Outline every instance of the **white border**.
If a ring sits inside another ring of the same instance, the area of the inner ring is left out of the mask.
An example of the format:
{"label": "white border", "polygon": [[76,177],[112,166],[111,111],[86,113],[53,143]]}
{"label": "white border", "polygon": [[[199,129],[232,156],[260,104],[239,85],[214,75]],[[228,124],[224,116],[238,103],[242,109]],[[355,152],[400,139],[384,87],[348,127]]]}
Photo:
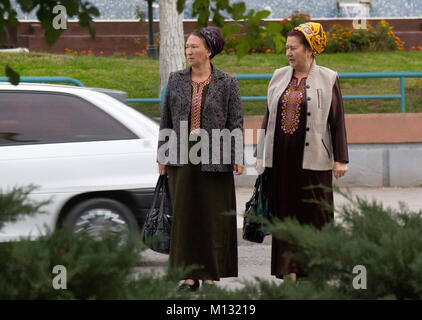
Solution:
{"label": "white border", "polygon": [[[413,20],[422,19],[422,16],[418,17],[365,17],[366,20],[378,20],[382,19],[389,20]],[[139,22],[139,19],[112,19],[108,20],[98,19],[93,19],[94,22]],[[352,21],[355,19],[363,19],[358,17],[354,18],[346,18],[342,17],[334,18],[318,18],[314,17],[309,21],[320,20],[343,20],[347,21],[348,20]],[[263,19],[263,21],[276,22],[284,20],[286,18],[282,18],[278,19]],[[24,22],[35,23],[40,21],[38,20],[17,20],[20,22]],[[183,19],[183,22],[196,22],[198,19]],[[70,19],[66,22],[77,22],[79,21],[74,19]],[[226,19],[225,21],[229,22],[234,21],[233,19]],[[154,19],[153,22],[159,22],[159,19]],[[237,21],[242,21],[241,19]],[[211,21],[213,20],[208,20]]]}

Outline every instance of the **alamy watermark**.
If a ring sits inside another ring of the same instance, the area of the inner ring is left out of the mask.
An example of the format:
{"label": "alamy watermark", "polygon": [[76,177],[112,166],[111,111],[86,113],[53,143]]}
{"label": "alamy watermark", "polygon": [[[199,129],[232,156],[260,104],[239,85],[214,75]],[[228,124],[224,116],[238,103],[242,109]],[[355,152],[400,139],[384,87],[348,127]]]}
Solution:
{"label": "alamy watermark", "polygon": [[[355,17],[353,20],[352,24],[354,29],[366,29],[367,27],[367,19],[364,17]],[[361,21],[360,23],[358,22]]]}
{"label": "alamy watermark", "polygon": [[55,290],[66,290],[67,288],[67,270],[65,266],[61,265],[57,265],[53,267],[52,273],[58,275],[53,278],[52,285]]}
{"label": "alamy watermark", "polygon": [[[265,130],[261,129],[243,129],[237,128],[230,130],[226,128],[220,129],[213,129],[209,131],[202,129],[196,131],[195,134],[189,133],[189,126],[187,121],[180,121],[180,125],[177,132],[172,129],[161,129],[159,133],[159,145],[157,157],[159,162],[165,164],[185,164],[189,163],[196,164],[209,164],[213,165],[228,164],[245,164],[246,167],[255,165],[255,158],[251,157],[244,157],[245,153],[245,146],[254,144],[254,137],[256,134],[256,140],[262,142],[257,145],[257,154],[262,155]],[[256,172],[249,172],[249,174],[256,174]]]}
{"label": "alamy watermark", "polygon": [[65,6],[61,5],[55,5],[53,9],[53,14],[57,14],[54,18],[52,24],[54,29],[58,30],[63,29],[63,30],[67,29],[67,10]]}
{"label": "alamy watermark", "polygon": [[358,266],[354,266],[352,272],[354,273],[352,274],[357,274],[357,276],[355,276],[352,283],[353,287],[355,290],[359,290],[363,289],[366,290],[367,288],[367,271],[365,266],[361,265],[356,265]]}
{"label": "alamy watermark", "polygon": [[[61,265],[57,265],[53,267],[52,273],[57,275],[53,278],[52,285],[55,290],[67,290],[67,270],[65,266]],[[365,266],[361,265],[357,265],[353,267],[352,273],[357,275],[353,278],[352,285],[355,290],[367,290],[367,271]]]}

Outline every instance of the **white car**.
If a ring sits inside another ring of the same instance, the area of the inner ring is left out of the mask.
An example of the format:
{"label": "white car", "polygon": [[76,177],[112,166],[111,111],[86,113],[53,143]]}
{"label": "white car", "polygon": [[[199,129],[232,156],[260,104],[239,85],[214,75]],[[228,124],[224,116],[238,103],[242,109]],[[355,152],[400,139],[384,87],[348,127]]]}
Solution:
{"label": "white car", "polygon": [[112,96],[115,92],[107,94],[94,89],[58,85],[36,84],[20,84],[16,86],[0,82],[0,192],[5,193],[16,187],[24,187],[32,184],[38,188],[30,194],[30,199],[38,202],[50,200],[49,204],[41,209],[46,212],[11,223],[7,223],[0,231],[0,241],[14,240],[20,237],[36,237],[45,232],[45,225],[52,231],[66,223],[72,223],[78,231],[83,230],[95,232],[105,227],[118,230],[126,228],[132,231],[139,231],[144,221],[146,213],[151,205],[154,188],[158,178],[158,170],[156,160],[156,152],[159,127],[157,122],[138,112]]}

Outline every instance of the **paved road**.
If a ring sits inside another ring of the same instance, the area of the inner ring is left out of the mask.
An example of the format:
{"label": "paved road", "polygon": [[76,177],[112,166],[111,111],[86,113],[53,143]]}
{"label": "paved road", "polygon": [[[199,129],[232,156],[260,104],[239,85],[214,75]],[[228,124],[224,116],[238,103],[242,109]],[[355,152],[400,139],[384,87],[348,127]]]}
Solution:
{"label": "paved road", "polygon": [[[245,241],[241,238],[241,229],[243,221],[241,215],[246,203],[252,194],[252,188],[236,188],[237,197],[238,219],[238,234],[239,278],[226,278],[219,281],[217,285],[232,289],[238,288],[242,286],[242,280],[252,280],[257,277],[277,282],[283,281],[270,276],[271,235],[266,238],[263,244],[256,244]],[[353,194],[370,200],[374,199],[382,203],[393,208],[399,208],[399,201],[406,203],[410,209],[415,211],[422,210],[422,188],[351,188],[349,191]],[[144,266],[140,267],[139,271],[154,271],[159,274],[163,274],[167,266],[168,256],[148,250],[144,254]],[[347,203],[347,200],[339,194],[334,194],[335,207],[337,207]]]}

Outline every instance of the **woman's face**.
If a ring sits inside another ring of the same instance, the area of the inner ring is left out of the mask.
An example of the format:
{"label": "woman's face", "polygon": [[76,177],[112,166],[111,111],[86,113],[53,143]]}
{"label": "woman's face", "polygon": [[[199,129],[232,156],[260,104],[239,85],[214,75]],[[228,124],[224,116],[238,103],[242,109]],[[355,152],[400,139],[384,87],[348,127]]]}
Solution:
{"label": "woman's face", "polygon": [[304,66],[308,64],[313,58],[311,50],[303,45],[298,37],[294,36],[287,38],[286,47],[286,56],[288,59],[290,66],[294,69],[298,67]]}
{"label": "woman's face", "polygon": [[188,62],[190,66],[197,66],[208,63],[209,61],[209,57],[211,53],[206,47],[203,40],[197,36],[193,35],[191,35],[187,40],[185,50],[186,48],[186,55]]}

